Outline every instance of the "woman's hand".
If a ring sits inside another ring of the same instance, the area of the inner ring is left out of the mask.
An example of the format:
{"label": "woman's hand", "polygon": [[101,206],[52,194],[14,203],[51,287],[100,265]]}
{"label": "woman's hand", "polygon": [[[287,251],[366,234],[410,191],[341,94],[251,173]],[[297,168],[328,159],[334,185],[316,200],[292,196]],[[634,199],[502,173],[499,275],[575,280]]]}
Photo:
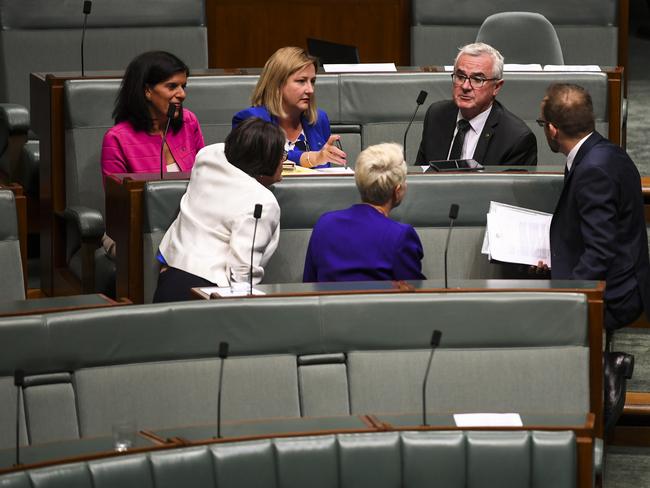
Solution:
{"label": "woman's hand", "polygon": [[301,158],[301,165],[312,167],[320,166],[329,162],[340,165],[346,165],[346,153],[336,146],[336,142],[340,139],[340,135],[331,135],[320,151],[305,152]]}

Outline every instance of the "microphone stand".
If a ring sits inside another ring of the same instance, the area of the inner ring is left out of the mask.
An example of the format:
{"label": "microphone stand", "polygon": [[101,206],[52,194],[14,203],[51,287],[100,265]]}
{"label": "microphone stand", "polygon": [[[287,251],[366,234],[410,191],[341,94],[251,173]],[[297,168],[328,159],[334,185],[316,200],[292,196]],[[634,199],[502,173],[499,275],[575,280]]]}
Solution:
{"label": "microphone stand", "polygon": [[451,204],[449,214],[450,222],[449,229],[446,241],[444,253],[444,269],[445,289],[448,288],[448,258],[447,258],[450,239],[451,234],[454,222],[458,215],[459,208],[458,204]]}
{"label": "microphone stand", "polygon": [[174,116],[177,106],[170,103],[168,107],[167,114],[167,120],[164,132],[163,133],[161,148],[160,155],[160,179],[163,180],[164,178],[163,170],[164,158],[164,149],[166,141],[166,138],[171,121]]}
{"label": "microphone stand", "polygon": [[423,104],[427,97],[428,92],[421,90],[416,101],[416,108],[408,124],[404,134],[403,152],[404,160],[408,163],[406,159],[407,145],[407,135],[411,127],[413,121],[415,117],[420,106]]}
{"label": "microphone stand", "polygon": [[91,13],[92,1],[90,0],[85,0],[83,4],[83,11],[84,17],[82,30],[81,47],[81,76],[85,78],[84,54],[84,49],[85,35],[88,15]]}

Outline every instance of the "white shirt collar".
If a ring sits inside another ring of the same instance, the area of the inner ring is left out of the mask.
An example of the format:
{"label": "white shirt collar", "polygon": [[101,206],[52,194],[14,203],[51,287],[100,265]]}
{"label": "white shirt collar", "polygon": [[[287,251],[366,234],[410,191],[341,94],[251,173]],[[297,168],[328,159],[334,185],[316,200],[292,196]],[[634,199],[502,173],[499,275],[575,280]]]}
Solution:
{"label": "white shirt collar", "polygon": [[[480,137],[491,111],[493,104],[491,104],[488,108],[473,118],[468,121],[470,125],[470,130],[467,131],[461,153],[461,159],[472,159],[479,141]],[[458,129],[456,126],[448,152],[448,159],[451,152],[451,148]],[[457,122],[463,118],[459,109],[457,116]]]}
{"label": "white shirt collar", "polygon": [[571,150],[568,154],[567,157],[566,162],[567,172],[571,170],[572,165],[576,155],[580,148],[586,140],[593,132],[590,132],[590,133],[580,140]]}

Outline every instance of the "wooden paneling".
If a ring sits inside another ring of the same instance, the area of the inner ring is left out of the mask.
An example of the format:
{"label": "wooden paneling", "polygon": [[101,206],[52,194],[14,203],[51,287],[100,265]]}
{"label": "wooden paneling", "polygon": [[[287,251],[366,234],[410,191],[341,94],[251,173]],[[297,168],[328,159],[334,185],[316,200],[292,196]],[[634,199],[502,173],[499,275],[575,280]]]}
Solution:
{"label": "wooden paneling", "polygon": [[410,65],[410,0],[207,0],[207,18],[210,68],[261,67],[272,53],[280,47],[294,45],[306,48],[306,37],[313,37],[358,46],[361,62],[394,62],[398,65]]}

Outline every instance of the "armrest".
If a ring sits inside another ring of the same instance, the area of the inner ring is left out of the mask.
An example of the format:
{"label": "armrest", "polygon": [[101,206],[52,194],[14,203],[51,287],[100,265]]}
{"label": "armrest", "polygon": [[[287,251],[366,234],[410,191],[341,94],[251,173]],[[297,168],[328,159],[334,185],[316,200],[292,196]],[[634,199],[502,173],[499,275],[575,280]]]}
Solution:
{"label": "armrest", "polygon": [[0,103],[0,171],[8,182],[13,181],[13,171],[18,163],[21,149],[28,137],[29,125],[29,114],[26,108],[20,105],[5,103]]}
{"label": "armrest", "polygon": [[29,112],[27,108],[21,105],[9,103],[0,103],[0,129],[6,129],[10,135],[17,133],[22,133],[27,134],[29,129],[30,121]]}
{"label": "armrest", "polygon": [[594,480],[602,479],[603,464],[604,456],[604,440],[596,437],[594,440],[593,466],[594,473]]}
{"label": "armrest", "polygon": [[82,206],[73,206],[65,209],[62,215],[66,222],[75,224],[77,231],[82,242],[95,241],[100,241],[105,231],[105,226],[102,214],[98,210]]}
{"label": "armrest", "polygon": [[73,206],[65,209],[61,214],[66,223],[66,261],[69,261],[77,249],[81,248],[81,284],[83,293],[92,293],[95,289],[95,251],[100,246],[102,237],[105,231],[105,226],[102,214],[98,210],[81,206]]}

